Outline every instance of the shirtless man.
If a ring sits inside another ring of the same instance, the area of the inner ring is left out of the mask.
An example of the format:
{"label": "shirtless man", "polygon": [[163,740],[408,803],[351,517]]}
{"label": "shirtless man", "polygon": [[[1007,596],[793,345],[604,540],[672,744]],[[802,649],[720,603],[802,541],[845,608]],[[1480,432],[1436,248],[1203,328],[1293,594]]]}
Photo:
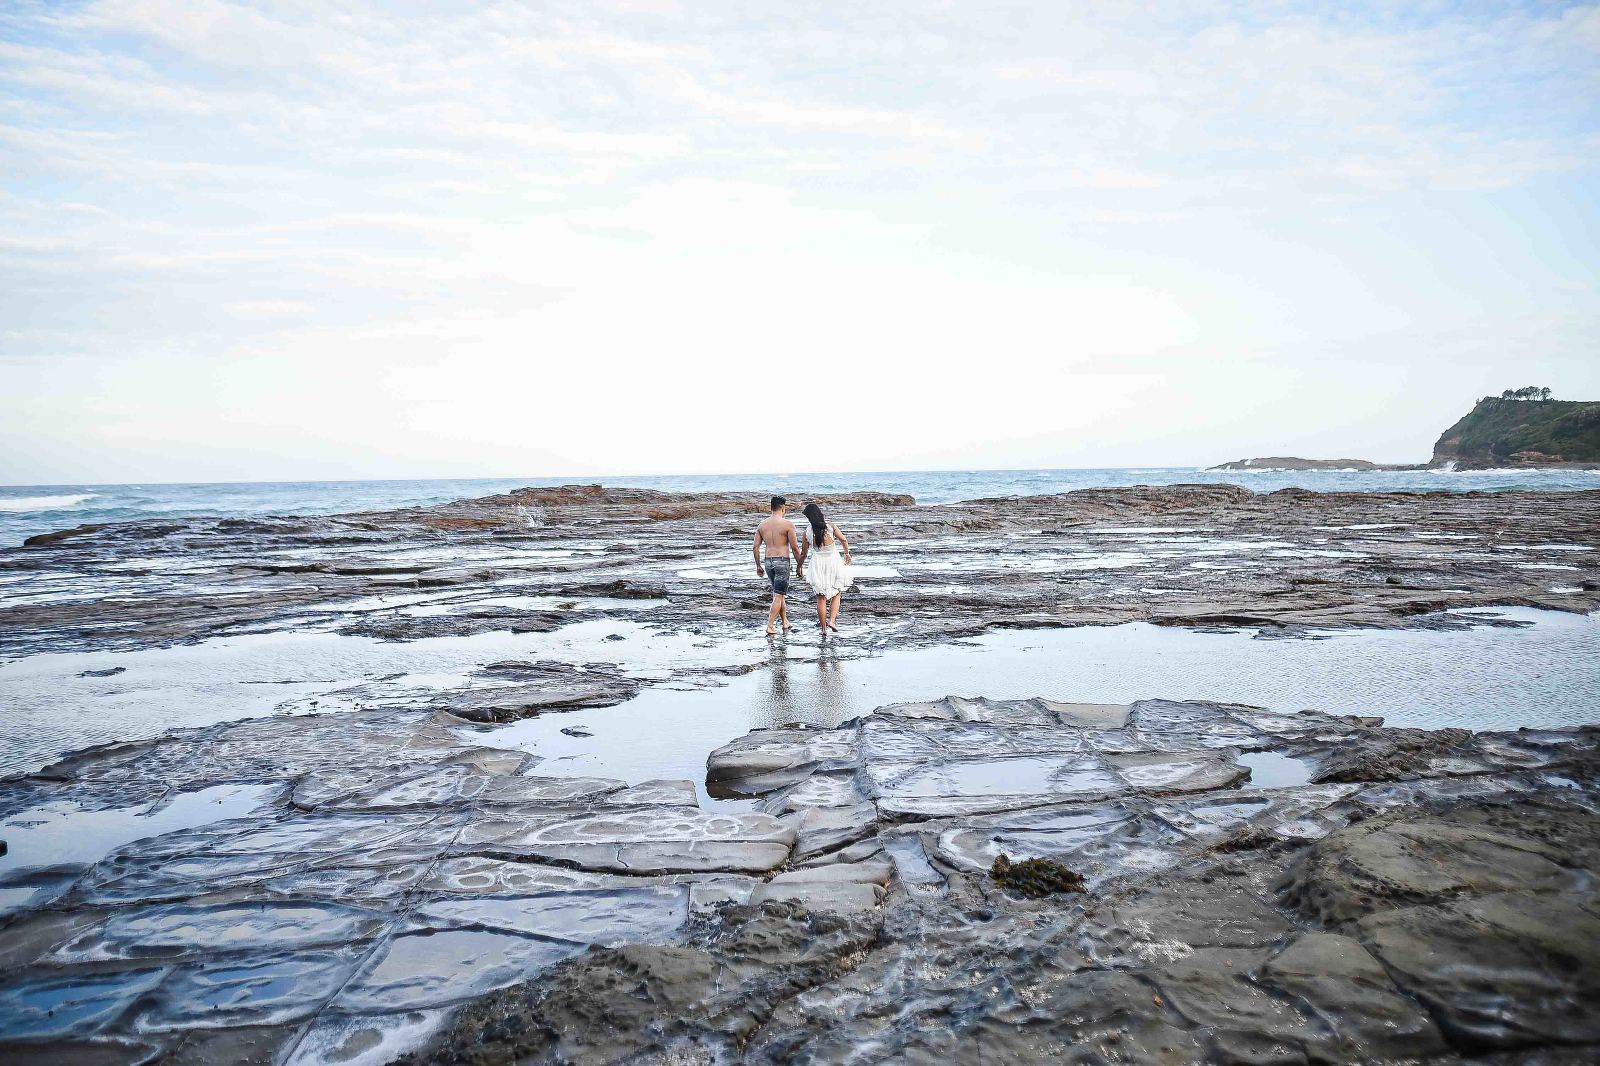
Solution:
{"label": "shirtless man", "polygon": [[[795,579],[803,578],[803,563],[799,541],[792,522],[785,517],[787,502],[783,496],[773,496],[771,500],[771,514],[759,524],[755,534],[753,550],[758,576],[764,576],[770,583],[774,594],[766,625],[766,636],[775,636],[774,622],[780,620],[785,633],[791,629],[787,614],[786,596],[790,582],[790,556],[796,561]],[[765,561],[762,554],[765,547]]]}

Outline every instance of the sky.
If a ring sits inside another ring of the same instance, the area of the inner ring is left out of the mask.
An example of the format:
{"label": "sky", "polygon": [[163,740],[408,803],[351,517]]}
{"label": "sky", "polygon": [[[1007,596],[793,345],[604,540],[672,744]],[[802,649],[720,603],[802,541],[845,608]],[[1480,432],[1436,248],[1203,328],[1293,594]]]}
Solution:
{"label": "sky", "polygon": [[720,2],[434,3],[4,0],[0,5],[0,484],[1177,465],[1281,454],[1416,462],[1477,397],[1534,383],[1570,399],[1600,399],[1600,5],[1242,3]]}

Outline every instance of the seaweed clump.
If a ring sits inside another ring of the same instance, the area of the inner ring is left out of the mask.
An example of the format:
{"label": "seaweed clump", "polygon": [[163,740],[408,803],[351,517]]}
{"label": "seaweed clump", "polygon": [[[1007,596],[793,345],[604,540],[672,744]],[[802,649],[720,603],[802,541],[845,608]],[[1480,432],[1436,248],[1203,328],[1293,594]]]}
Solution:
{"label": "seaweed clump", "polygon": [[1002,853],[995,859],[989,875],[996,884],[1030,898],[1038,898],[1059,893],[1087,891],[1083,876],[1055,860],[1039,858],[1024,859],[1014,862]]}

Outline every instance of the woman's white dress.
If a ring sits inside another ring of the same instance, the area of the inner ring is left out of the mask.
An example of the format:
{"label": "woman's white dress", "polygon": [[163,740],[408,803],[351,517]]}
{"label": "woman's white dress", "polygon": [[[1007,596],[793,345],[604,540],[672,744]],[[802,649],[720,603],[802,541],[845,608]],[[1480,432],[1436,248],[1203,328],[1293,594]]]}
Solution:
{"label": "woman's white dress", "polygon": [[845,564],[840,544],[835,536],[830,544],[814,546],[806,562],[807,578],[816,595],[831,598],[841,594],[853,584],[850,565]]}

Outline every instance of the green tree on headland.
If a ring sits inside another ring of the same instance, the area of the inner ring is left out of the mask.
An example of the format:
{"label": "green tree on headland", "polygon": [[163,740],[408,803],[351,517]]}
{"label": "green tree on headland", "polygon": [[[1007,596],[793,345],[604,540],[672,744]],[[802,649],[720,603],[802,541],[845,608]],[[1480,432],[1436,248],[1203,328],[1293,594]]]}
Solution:
{"label": "green tree on headland", "polygon": [[1483,398],[1472,410],[1444,432],[1435,445],[1433,463],[1455,462],[1468,465],[1493,466],[1557,462],[1600,464],[1600,401],[1567,401],[1550,399],[1551,390],[1543,387],[1529,387]]}

